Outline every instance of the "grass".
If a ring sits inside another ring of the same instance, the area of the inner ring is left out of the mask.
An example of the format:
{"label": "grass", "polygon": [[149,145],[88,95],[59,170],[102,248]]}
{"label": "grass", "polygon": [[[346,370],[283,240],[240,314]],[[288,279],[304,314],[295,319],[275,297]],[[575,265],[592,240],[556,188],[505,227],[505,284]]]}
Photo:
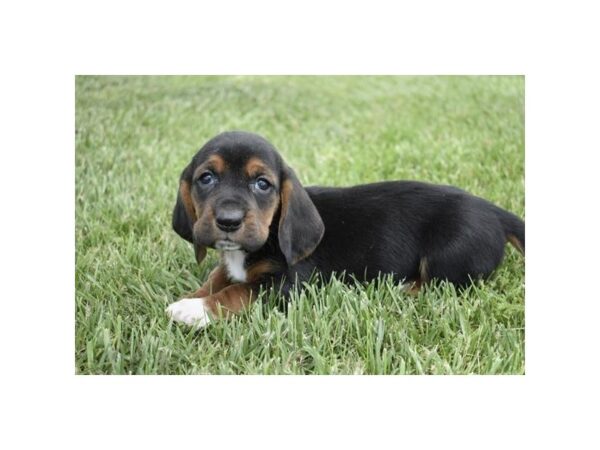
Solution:
{"label": "grass", "polygon": [[505,260],[491,278],[459,293],[449,283],[429,288],[413,298],[385,277],[366,286],[345,285],[334,279],[322,289],[310,285],[294,295],[287,315],[267,306],[253,308],[233,320],[216,322],[200,333],[168,321],[163,311],[166,305],[199,286],[217,260],[213,253],[199,267],[194,263],[193,250],[171,230],[170,219],[180,172],[198,148],[209,138],[224,130],[240,129],[261,133],[277,146],[305,184],[348,185],[382,180],[413,179],[458,185],[524,217],[524,78],[518,77],[76,77],[76,373],[87,374],[524,374],[524,259],[508,246]]}

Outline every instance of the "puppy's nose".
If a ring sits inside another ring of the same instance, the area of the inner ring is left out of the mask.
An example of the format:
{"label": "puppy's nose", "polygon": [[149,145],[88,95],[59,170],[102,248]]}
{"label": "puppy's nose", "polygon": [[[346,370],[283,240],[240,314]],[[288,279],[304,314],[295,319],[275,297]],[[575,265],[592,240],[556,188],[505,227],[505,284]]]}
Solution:
{"label": "puppy's nose", "polygon": [[231,232],[235,231],[241,227],[242,221],[244,217],[243,211],[236,209],[222,209],[216,216],[216,222],[219,229],[226,232]]}

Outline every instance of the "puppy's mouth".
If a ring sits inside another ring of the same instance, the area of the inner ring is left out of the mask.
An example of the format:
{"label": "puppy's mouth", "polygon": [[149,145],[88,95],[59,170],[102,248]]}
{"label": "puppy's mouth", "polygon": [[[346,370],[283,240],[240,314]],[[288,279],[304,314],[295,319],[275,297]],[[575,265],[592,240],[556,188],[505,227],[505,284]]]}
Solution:
{"label": "puppy's mouth", "polygon": [[217,250],[230,251],[239,250],[243,247],[241,245],[235,242],[234,242],[227,239],[225,240],[217,240],[215,243],[215,247]]}

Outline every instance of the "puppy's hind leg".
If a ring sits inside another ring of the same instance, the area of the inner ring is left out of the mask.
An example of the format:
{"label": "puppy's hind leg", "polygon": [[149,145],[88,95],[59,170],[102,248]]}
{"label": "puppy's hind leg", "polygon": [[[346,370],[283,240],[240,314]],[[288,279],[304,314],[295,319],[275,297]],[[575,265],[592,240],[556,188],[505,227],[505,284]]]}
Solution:
{"label": "puppy's hind leg", "polygon": [[446,280],[458,286],[466,287],[475,279],[488,277],[499,265],[504,255],[505,239],[501,234],[492,236],[484,235],[479,239],[475,239],[471,236],[450,243],[427,256],[426,261],[426,271],[429,279]]}

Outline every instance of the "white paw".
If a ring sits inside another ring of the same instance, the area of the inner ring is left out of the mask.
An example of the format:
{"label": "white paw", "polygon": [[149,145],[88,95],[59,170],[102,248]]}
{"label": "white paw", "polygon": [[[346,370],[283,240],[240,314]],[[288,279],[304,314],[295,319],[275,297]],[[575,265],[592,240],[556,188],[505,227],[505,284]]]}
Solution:
{"label": "white paw", "polygon": [[173,303],[168,306],[165,311],[174,321],[184,323],[187,325],[199,328],[206,326],[210,321],[209,313],[204,305],[204,299],[200,298],[191,298],[189,299],[183,299]]}

